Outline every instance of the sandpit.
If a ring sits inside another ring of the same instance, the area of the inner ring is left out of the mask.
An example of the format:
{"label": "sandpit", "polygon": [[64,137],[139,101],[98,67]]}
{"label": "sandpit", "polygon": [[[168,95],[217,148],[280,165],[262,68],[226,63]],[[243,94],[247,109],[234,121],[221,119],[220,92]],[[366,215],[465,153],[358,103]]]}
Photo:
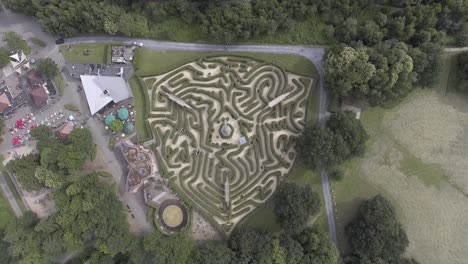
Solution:
{"label": "sandpit", "polygon": [[181,208],[175,205],[169,205],[163,212],[163,221],[170,227],[175,227],[179,226],[182,222],[183,216]]}
{"label": "sandpit", "polygon": [[[467,144],[468,118],[468,99],[440,95],[432,91],[416,92],[394,109],[387,112],[380,124],[383,128],[361,161],[360,174],[363,178],[386,192],[386,194],[394,203],[407,232],[410,242],[407,252],[409,256],[414,257],[421,263],[434,264],[466,263],[468,252],[465,248],[468,244],[468,179],[468,148]],[[435,177],[428,175],[418,175],[404,168],[407,161],[412,155],[412,166],[435,166],[440,169],[444,176],[428,181],[423,177]]]}

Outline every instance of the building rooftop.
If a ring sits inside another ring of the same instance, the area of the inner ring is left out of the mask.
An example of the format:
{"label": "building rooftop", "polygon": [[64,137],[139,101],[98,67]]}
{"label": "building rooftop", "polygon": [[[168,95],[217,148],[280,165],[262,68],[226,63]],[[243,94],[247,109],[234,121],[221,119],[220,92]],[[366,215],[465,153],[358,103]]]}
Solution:
{"label": "building rooftop", "polygon": [[127,82],[121,77],[108,76],[90,75],[82,75],[80,76],[85,93],[89,108],[92,115],[93,115],[100,110],[105,106],[112,101],[116,103],[120,102],[124,100],[133,97]]}

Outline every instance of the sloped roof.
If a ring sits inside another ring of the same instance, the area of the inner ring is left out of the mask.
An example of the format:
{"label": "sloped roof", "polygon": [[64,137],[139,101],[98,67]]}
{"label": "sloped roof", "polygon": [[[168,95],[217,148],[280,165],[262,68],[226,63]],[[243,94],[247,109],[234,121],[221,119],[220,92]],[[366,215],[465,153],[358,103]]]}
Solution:
{"label": "sloped roof", "polygon": [[10,106],[11,104],[8,97],[7,97],[6,93],[2,93],[0,96],[0,112],[3,112],[6,108]]}
{"label": "sloped roof", "polygon": [[72,122],[66,122],[62,127],[57,130],[58,135],[61,140],[66,140],[68,136],[72,131],[74,129],[73,124]]}
{"label": "sloped roof", "polygon": [[[121,77],[108,76],[88,75],[81,75],[80,77],[82,82],[90,110],[92,115],[96,113],[111,101],[117,103],[132,97],[132,94],[128,85],[126,81]],[[108,92],[107,94],[103,94],[106,89]]]}
{"label": "sloped roof", "polygon": [[36,107],[40,107],[44,105],[46,102],[48,98],[48,96],[46,92],[43,88],[36,88],[38,89],[33,89],[31,93],[30,94],[34,104]]}

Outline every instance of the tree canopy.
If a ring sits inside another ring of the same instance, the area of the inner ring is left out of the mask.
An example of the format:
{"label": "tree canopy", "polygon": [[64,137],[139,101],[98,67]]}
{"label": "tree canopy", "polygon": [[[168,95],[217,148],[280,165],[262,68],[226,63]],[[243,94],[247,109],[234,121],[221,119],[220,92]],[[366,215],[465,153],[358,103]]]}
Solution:
{"label": "tree canopy", "polygon": [[302,230],[310,217],[318,213],[320,209],[320,198],[318,194],[314,192],[307,186],[300,186],[294,183],[284,182],[278,189],[274,199],[274,210],[277,221],[283,230],[287,232],[294,233]]}
{"label": "tree canopy", "polygon": [[378,195],[373,198],[362,203],[355,218],[346,226],[346,234],[353,254],[352,263],[362,263],[361,260],[371,263],[395,263],[401,259],[403,254],[409,243],[406,233],[398,219],[394,208],[390,202],[381,195]]}
{"label": "tree canopy", "polygon": [[144,243],[143,241],[145,251],[154,257],[157,262],[161,264],[182,263],[186,263],[189,259],[192,252],[193,247],[193,243],[190,238],[185,234],[175,234],[170,236],[166,236],[158,232],[153,232],[144,237]]}
{"label": "tree canopy", "polygon": [[46,59],[41,59],[37,61],[36,68],[39,73],[46,79],[50,79],[55,77],[59,72],[59,70],[56,63],[51,59],[49,58],[44,58]]}
{"label": "tree canopy", "polygon": [[319,168],[330,168],[343,162],[355,156],[363,154],[368,136],[359,119],[356,119],[354,113],[350,112],[337,112],[332,114],[324,127],[317,125],[305,128],[302,135],[299,139],[296,147],[305,164],[310,168],[314,169]]}

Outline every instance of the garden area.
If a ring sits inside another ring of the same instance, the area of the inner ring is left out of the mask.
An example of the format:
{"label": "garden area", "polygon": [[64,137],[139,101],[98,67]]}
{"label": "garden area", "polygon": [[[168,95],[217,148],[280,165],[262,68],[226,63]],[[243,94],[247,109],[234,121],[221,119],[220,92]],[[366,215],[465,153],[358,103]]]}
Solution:
{"label": "garden area", "polygon": [[[255,59],[233,56],[219,56],[200,59],[174,71],[158,76],[148,76],[143,78],[149,92],[150,111],[147,118],[156,140],[155,153],[160,163],[160,170],[162,175],[174,182],[173,187],[199,210],[211,219],[223,233],[229,234],[237,223],[257,207],[266,202],[292,167],[295,155],[290,138],[301,131],[306,115],[306,101],[315,85],[315,80],[288,72],[279,71],[275,64],[260,64]],[[277,122],[264,115],[262,124],[271,124],[264,127],[255,123],[256,118],[250,117],[258,114],[263,105],[271,106],[271,111],[276,111],[291,122]],[[227,72],[237,73],[238,79],[232,79],[226,75],[228,85],[200,84],[201,82],[222,78]],[[194,111],[193,106],[205,101],[212,102],[209,111]],[[252,91],[236,99],[238,81]],[[219,153],[210,162],[207,158],[207,151],[224,148],[225,154]],[[232,93],[227,101],[217,97],[207,97],[210,91],[228,95]],[[275,162],[266,169],[260,164],[268,155]],[[180,171],[188,169],[193,172],[182,179],[175,180]],[[189,84],[196,75],[199,85],[206,88],[199,90]],[[279,137],[277,142],[267,135],[269,130],[274,130]],[[218,160],[227,158],[237,166],[228,166]],[[197,161],[202,163],[198,166],[188,153],[194,153],[198,156]],[[255,101],[253,95],[258,92],[263,89],[260,100]],[[207,128],[200,127],[201,120],[210,120]],[[205,170],[218,172],[212,175],[199,174]],[[178,140],[172,136],[183,137],[176,147],[172,144]],[[197,141],[201,141],[201,148],[197,149],[193,147]],[[297,60],[287,62],[296,67]],[[226,157],[229,152],[238,158]],[[281,108],[283,104],[291,105],[287,108]],[[196,123],[188,123],[188,119],[193,119]],[[283,152],[281,157],[272,154]],[[204,182],[206,187],[200,188]],[[308,73],[313,73],[312,67]],[[174,167],[174,161],[179,165]],[[188,77],[184,82],[183,76]]]}

